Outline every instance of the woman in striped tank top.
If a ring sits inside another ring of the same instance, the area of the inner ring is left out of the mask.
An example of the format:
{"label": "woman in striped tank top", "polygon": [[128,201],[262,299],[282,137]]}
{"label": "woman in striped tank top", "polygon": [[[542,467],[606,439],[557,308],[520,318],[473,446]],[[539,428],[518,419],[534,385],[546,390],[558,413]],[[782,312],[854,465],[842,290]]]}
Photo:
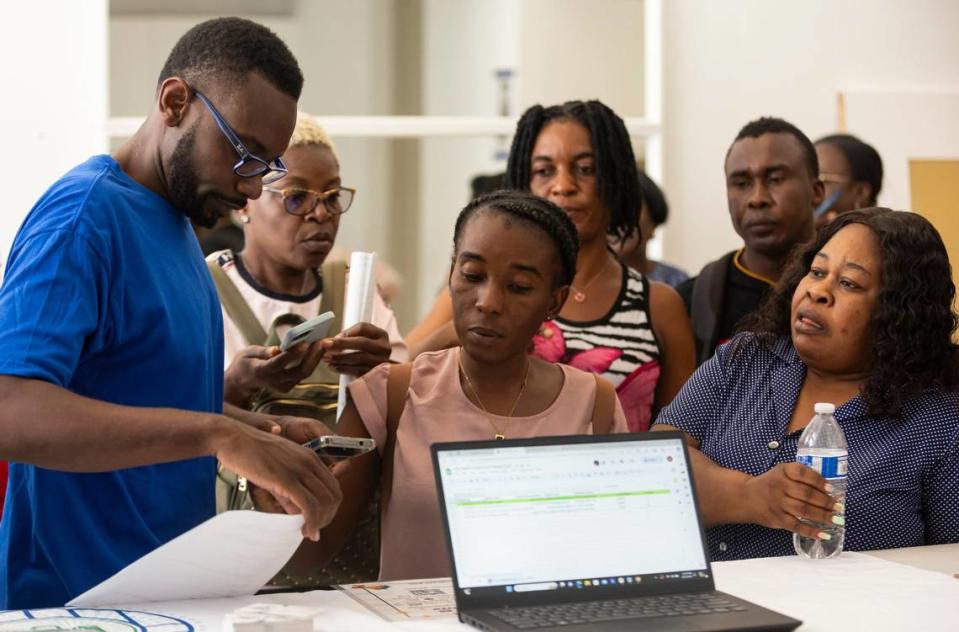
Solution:
{"label": "woman in striped tank top", "polygon": [[603,376],[615,385],[632,431],[647,431],[654,414],[671,401],[695,368],[694,345],[688,317],[680,296],[665,284],[651,283],[639,272],[621,264],[607,246],[607,235],[625,238],[638,230],[638,216],[641,203],[635,159],[624,123],[611,109],[598,101],[574,101],[548,107],[532,106],[520,118],[510,154],[506,175],[507,187],[528,190],[559,205],[575,223],[581,244],[576,273],[569,297],[557,317],[545,323],[534,340],[534,354],[546,360],[568,364]]}

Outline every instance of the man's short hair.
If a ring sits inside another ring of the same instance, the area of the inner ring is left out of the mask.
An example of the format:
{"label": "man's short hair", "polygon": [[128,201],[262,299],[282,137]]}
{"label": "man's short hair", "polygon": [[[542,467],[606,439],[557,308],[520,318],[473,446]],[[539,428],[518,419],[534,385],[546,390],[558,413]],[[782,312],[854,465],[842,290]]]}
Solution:
{"label": "man's short hair", "polygon": [[287,46],[278,36],[263,25],[236,16],[208,20],[193,27],[182,36],[171,51],[159,76],[158,85],[170,77],[179,77],[207,91],[211,85],[237,86],[241,84],[251,72],[256,72],[282,92],[298,100],[302,90],[303,75],[295,58]]}
{"label": "man's short hair", "polygon": [[801,130],[794,125],[780,118],[772,117],[762,117],[746,124],[739,132],[727,152],[727,160],[733,144],[745,138],[757,138],[766,134],[785,133],[794,136],[802,148],[805,155],[806,165],[812,178],[818,178],[819,174],[818,158],[813,143]]}

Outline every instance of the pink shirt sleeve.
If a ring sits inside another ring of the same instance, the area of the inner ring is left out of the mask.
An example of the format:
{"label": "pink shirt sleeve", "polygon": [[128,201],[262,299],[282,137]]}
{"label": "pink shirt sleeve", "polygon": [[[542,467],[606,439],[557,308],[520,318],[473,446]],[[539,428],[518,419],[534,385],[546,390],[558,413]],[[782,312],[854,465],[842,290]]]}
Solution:
{"label": "pink shirt sleeve", "polygon": [[348,387],[348,392],[367,431],[376,443],[377,449],[381,456],[386,440],[387,388],[387,382],[391,364],[385,363],[376,367],[360,378],[352,382]]}

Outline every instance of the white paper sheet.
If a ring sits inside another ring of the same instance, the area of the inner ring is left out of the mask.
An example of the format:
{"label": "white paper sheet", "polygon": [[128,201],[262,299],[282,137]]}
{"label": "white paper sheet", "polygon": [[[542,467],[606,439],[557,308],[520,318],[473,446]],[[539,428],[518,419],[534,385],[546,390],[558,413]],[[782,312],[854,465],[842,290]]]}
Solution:
{"label": "white paper sheet", "polygon": [[134,562],[116,574],[71,601],[68,606],[94,607],[134,603],[252,595],[266,584],[286,563],[302,541],[301,529],[304,521],[301,515],[270,514],[252,511],[230,511],[215,516]]}
{"label": "white paper sheet", "polygon": [[[344,330],[361,322],[371,322],[375,288],[374,268],[375,264],[375,253],[360,252],[356,251],[351,254],[347,289],[342,322]],[[340,375],[339,392],[337,412],[337,420],[342,413],[346,403],[346,389],[353,377],[345,375]]]}

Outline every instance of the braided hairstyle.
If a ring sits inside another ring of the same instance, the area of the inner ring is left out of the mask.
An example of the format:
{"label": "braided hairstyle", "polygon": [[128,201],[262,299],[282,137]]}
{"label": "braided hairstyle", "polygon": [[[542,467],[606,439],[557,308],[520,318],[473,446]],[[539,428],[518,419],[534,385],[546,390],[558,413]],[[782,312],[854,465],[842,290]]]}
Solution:
{"label": "braided hairstyle", "polygon": [[532,175],[531,166],[532,152],[540,132],[548,123],[558,121],[574,121],[585,127],[589,133],[594,157],[599,195],[611,214],[607,234],[626,240],[638,229],[641,200],[635,158],[628,133],[622,119],[610,108],[598,100],[576,101],[546,107],[535,105],[526,110],[518,122],[507,165],[506,186],[514,189],[529,190]]}
{"label": "braided hairstyle", "polygon": [[559,260],[557,263],[561,273],[558,280],[557,287],[571,284],[575,275],[579,246],[577,231],[572,221],[560,208],[551,202],[525,191],[511,190],[501,190],[475,198],[464,207],[457,218],[454,233],[454,252],[458,252],[458,244],[464,228],[470,219],[477,211],[486,209],[501,213],[536,226],[550,237],[555,244]]}

